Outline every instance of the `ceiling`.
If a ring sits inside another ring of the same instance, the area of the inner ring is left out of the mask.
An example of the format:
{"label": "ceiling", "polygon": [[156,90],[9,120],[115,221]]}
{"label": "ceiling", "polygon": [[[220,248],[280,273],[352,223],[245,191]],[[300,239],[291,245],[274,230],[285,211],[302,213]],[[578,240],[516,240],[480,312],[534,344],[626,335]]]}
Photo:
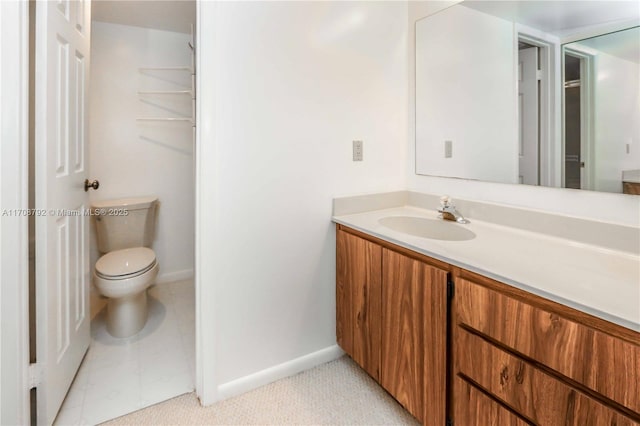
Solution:
{"label": "ceiling", "polygon": [[640,35],[640,27],[633,28],[608,34],[579,41],[575,43],[581,46],[585,46],[593,49],[613,56],[640,64],[640,49],[639,45]]}
{"label": "ceiling", "polygon": [[[640,22],[640,0],[577,0],[563,1],[543,0],[519,1],[465,0],[462,4],[469,8],[530,27],[561,38],[568,36],[579,34],[586,29],[592,27],[603,28],[603,24]],[[579,41],[579,44],[620,58],[638,63],[640,62],[640,29],[636,28],[616,32]]]}
{"label": "ceiling", "polygon": [[505,19],[519,23],[560,37],[568,35],[586,27],[625,21],[640,20],[640,0],[634,0],[618,1],[614,0],[598,1],[587,0],[557,1],[542,0],[538,1],[503,1],[465,0],[462,4],[467,7]]}
{"label": "ceiling", "polygon": [[185,33],[190,34],[192,23],[195,27],[196,19],[196,0],[149,0],[145,1],[135,0],[93,0],[92,5],[92,20],[127,25]]}

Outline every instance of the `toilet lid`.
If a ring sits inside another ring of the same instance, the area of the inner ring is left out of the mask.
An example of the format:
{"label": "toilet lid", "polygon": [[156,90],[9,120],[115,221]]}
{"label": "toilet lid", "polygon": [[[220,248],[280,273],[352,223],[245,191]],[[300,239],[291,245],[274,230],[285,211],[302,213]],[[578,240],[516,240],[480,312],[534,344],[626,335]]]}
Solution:
{"label": "toilet lid", "polygon": [[96,261],[96,272],[101,275],[107,277],[121,277],[138,273],[147,270],[152,267],[156,260],[154,251],[145,247],[136,247],[109,252]]}

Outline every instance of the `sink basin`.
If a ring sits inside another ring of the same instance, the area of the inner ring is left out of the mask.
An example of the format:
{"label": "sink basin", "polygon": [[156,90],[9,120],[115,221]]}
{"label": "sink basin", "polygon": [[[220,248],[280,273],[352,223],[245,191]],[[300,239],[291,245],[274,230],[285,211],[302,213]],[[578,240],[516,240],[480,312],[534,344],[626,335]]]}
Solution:
{"label": "sink basin", "polygon": [[404,216],[389,216],[379,220],[380,224],[392,230],[414,236],[431,239],[453,241],[462,241],[474,239],[476,234],[463,226],[450,221]]}

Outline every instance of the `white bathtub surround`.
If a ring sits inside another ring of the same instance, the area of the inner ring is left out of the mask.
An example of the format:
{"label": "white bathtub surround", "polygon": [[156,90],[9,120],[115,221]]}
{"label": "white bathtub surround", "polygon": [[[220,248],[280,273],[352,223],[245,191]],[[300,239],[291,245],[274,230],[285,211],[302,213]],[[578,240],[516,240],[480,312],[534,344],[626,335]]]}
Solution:
{"label": "white bathtub surround", "polygon": [[92,339],[89,350],[71,387],[55,423],[61,425],[75,424],[94,425],[132,412],[194,390],[195,327],[195,295],[193,280],[155,286],[149,289],[149,318],[144,328],[136,335],[126,339],[113,338],[106,330],[105,309],[92,320]]}
{"label": "white bathtub surround", "polygon": [[[342,215],[342,200],[334,200],[334,221],[402,246],[503,282],[634,330],[640,329],[640,228],[566,217],[528,210],[461,200],[453,200],[457,208],[472,223],[465,225],[447,223],[454,227],[461,227],[476,234],[475,238],[465,241],[446,241],[423,238],[395,231],[381,224],[379,220],[391,216],[404,216],[437,219],[438,196],[403,191],[406,196],[406,203],[400,206],[388,206],[382,209]],[[356,200],[346,200],[351,211]],[[363,205],[371,203],[372,196],[367,196]],[[383,199],[390,199],[385,193]]]}

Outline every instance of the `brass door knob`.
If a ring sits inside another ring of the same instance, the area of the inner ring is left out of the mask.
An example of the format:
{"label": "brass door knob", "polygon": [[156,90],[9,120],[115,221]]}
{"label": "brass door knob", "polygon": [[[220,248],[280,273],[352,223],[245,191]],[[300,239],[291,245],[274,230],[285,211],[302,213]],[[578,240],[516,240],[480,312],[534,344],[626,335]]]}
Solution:
{"label": "brass door knob", "polygon": [[90,188],[96,190],[99,188],[99,184],[100,185],[98,180],[89,181],[88,179],[85,179],[84,185],[84,189],[86,193]]}

